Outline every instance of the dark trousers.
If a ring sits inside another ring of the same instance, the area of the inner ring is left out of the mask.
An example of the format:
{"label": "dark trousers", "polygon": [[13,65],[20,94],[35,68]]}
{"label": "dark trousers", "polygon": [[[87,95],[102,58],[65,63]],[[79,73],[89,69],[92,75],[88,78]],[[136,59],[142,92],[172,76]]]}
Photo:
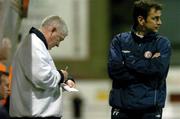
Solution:
{"label": "dark trousers", "polygon": [[0,105],[0,119],[10,119],[9,116],[8,112],[5,110],[5,108]]}
{"label": "dark trousers", "polygon": [[125,110],[114,108],[112,108],[111,115],[111,119],[162,119],[162,108],[151,109],[145,110]]}
{"label": "dark trousers", "polygon": [[61,119],[61,117],[12,117],[9,119]]}

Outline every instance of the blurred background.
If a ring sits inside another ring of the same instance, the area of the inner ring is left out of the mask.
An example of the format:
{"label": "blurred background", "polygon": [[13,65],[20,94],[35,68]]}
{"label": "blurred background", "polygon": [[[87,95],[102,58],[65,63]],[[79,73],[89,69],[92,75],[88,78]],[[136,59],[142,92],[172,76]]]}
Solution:
{"label": "blurred background", "polygon": [[[62,44],[58,48],[54,48],[50,53],[55,61],[57,68],[62,69],[69,65],[68,71],[75,77],[77,84],[77,89],[80,91],[76,93],[72,93],[64,92],[64,119],[110,119],[110,112],[111,108],[108,104],[108,98],[111,87],[111,81],[108,77],[107,72],[107,60],[109,44],[113,36],[118,33],[129,31],[132,25],[132,7],[134,0],[0,0],[0,41],[4,38],[10,38],[12,45],[11,54],[6,65],[10,65],[15,51],[19,43],[24,37],[32,26],[39,28],[40,24],[44,17],[51,15],[60,15],[65,21],[69,29],[69,35]],[[163,4],[162,25],[159,33],[168,37],[172,43],[172,56],[170,70],[167,80],[167,86],[168,92],[166,106],[164,109],[163,119],[180,119],[180,66],[180,33],[178,33],[180,30],[180,11],[180,0],[158,0]]]}

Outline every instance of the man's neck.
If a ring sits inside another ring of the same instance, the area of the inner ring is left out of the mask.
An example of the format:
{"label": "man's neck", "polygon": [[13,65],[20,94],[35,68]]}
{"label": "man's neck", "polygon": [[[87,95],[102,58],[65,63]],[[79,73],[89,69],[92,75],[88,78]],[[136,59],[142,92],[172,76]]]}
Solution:
{"label": "man's neck", "polygon": [[141,37],[141,38],[145,36],[146,33],[145,32],[142,27],[138,26],[136,28],[135,34],[140,37]]}
{"label": "man's neck", "polygon": [[134,33],[139,37],[142,38],[144,37],[144,33],[140,32],[137,31],[137,32]]}

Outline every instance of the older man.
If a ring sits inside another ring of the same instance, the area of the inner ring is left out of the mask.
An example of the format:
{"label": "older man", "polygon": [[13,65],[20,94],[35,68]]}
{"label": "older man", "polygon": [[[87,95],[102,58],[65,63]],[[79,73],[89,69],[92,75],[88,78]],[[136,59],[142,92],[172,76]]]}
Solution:
{"label": "older man", "polygon": [[50,16],[44,19],[39,30],[33,27],[30,30],[26,38],[22,41],[17,50],[15,56],[13,64],[13,68],[12,91],[12,95],[10,101],[10,116],[15,119],[47,119],[45,118],[52,119],[58,119],[62,117],[62,90],[61,83],[65,83],[71,87],[75,86],[74,80],[67,80],[68,74],[67,70],[57,70],[51,57],[48,51],[49,50],[56,46],[59,46],[59,43],[64,40],[68,33],[67,27],[64,21],[58,16]]}

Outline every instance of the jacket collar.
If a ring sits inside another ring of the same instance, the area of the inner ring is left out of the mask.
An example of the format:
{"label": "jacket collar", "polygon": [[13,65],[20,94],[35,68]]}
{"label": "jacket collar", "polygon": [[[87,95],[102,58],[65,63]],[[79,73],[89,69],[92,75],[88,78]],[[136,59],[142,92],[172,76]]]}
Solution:
{"label": "jacket collar", "polygon": [[147,34],[142,38],[141,38],[135,34],[136,30],[134,27],[134,25],[131,30],[131,33],[133,38],[137,43],[148,42],[153,41],[151,40],[156,40],[158,35],[159,34],[155,32],[151,32]]}
{"label": "jacket collar", "polygon": [[42,32],[41,32],[37,29],[33,27],[32,27],[29,32],[29,33],[33,33],[37,35],[37,37],[39,37],[41,41],[42,39],[42,41],[45,45],[48,50],[48,45],[46,40]]}

